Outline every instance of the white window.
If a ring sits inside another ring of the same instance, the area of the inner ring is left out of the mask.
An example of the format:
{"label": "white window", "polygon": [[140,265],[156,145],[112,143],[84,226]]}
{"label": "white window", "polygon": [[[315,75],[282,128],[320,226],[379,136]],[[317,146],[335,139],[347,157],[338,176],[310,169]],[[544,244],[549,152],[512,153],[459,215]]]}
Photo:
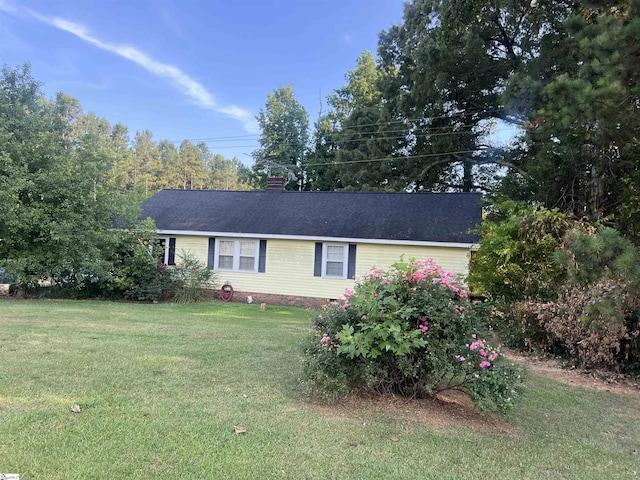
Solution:
{"label": "white window", "polygon": [[215,251],[216,255],[214,268],[219,270],[252,272],[258,272],[259,240],[243,239],[233,239],[217,238]]}
{"label": "white window", "polygon": [[158,243],[159,247],[163,250],[163,256],[160,258],[163,264],[168,265],[175,265],[175,247],[176,239],[172,237],[158,237]]}
{"label": "white window", "polygon": [[348,244],[324,243],[323,245],[322,268],[322,276],[325,277],[347,279],[348,253]]}

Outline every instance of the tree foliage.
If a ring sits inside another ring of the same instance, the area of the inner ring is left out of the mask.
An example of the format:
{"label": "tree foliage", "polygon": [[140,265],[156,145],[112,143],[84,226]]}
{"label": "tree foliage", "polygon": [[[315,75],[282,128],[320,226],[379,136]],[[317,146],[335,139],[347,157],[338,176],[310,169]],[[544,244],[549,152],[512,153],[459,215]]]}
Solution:
{"label": "tree foliage", "polygon": [[79,122],[80,109],[76,101],[60,94],[53,100],[46,99],[41,92],[39,83],[32,78],[29,65],[14,69],[4,67],[0,79],[0,205],[0,257],[8,270],[13,271],[22,283],[30,283],[46,277],[53,281],[81,285],[102,271],[100,249],[105,233],[114,220],[113,193],[109,185],[109,173],[112,167],[112,160],[104,148],[109,133],[95,117],[88,117]]}
{"label": "tree foliage", "polygon": [[292,85],[276,89],[267,95],[267,102],[256,118],[261,129],[260,148],[252,153],[255,161],[254,172],[261,178],[260,183],[264,186],[267,176],[280,175],[287,179],[287,189],[306,189],[306,169],[305,165],[309,139],[309,122],[307,113],[303,106],[296,100]]}
{"label": "tree foliage", "polygon": [[[111,229],[116,221],[133,229],[138,219],[140,202],[162,188],[248,188],[246,168],[237,161],[212,156],[206,145],[184,141],[178,149],[169,141],[156,142],[150,131],[137,132],[132,143],[126,126],[119,124],[113,125],[92,113],[84,113],[78,100],[61,93],[53,99],[45,98],[39,84],[32,76],[29,64],[16,68],[3,67],[0,77],[0,228],[0,266],[25,286],[39,284],[42,280],[87,293],[98,285],[111,295],[116,291],[125,296],[134,291],[118,280],[120,274],[113,269],[118,260],[112,255],[126,246]],[[151,282],[160,270],[155,261],[149,263],[143,252],[133,255],[145,264],[123,268],[142,268]],[[140,299],[147,293],[131,293],[131,297]],[[224,174],[224,184],[218,179]]]}

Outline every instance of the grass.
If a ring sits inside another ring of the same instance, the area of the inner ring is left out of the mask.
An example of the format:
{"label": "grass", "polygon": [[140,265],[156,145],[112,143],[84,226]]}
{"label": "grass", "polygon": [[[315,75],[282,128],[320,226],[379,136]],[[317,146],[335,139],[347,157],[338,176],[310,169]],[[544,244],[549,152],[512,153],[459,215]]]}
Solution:
{"label": "grass", "polygon": [[[411,410],[378,408],[377,404],[360,403],[360,407],[323,407],[305,401],[298,388],[299,363],[296,350],[310,323],[311,313],[300,309],[269,306],[265,312],[255,305],[213,303],[194,305],[153,305],[60,301],[0,301],[0,473],[20,473],[22,479],[151,479],[156,478],[211,479],[475,479],[479,478],[558,479],[640,478],[640,397],[571,387],[531,374],[522,404],[503,421],[508,429],[495,429],[461,421],[425,423]],[[248,433],[236,436],[232,427],[243,426]],[[70,408],[78,403],[82,413],[71,413]]]}

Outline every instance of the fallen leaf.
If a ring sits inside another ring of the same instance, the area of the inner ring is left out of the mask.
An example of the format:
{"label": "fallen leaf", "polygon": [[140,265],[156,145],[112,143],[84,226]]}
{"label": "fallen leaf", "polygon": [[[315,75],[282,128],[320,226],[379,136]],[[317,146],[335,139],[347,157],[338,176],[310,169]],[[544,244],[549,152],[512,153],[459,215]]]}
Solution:
{"label": "fallen leaf", "polygon": [[81,411],[81,410],[80,406],[76,404],[71,407],[71,412],[76,413],[80,413]]}
{"label": "fallen leaf", "polygon": [[234,430],[236,434],[241,434],[246,433],[246,429],[244,427],[238,426],[234,426]]}
{"label": "fallen leaf", "polygon": [[358,443],[356,442],[351,442],[350,441],[349,446],[353,447],[357,447],[358,445]]}
{"label": "fallen leaf", "polygon": [[396,436],[392,436],[391,435],[390,440],[394,442],[398,442],[399,440],[400,439]]}

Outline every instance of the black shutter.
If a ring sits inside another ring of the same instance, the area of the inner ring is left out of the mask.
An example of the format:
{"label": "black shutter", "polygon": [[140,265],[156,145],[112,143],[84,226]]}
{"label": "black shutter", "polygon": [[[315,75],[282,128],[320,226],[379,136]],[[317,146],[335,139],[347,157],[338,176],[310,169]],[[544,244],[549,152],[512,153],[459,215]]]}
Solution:
{"label": "black shutter", "polygon": [[176,239],[177,238],[173,237],[169,239],[169,245],[168,260],[167,265],[175,265],[175,255],[176,243]]}
{"label": "black shutter", "polygon": [[318,277],[321,276],[322,272],[322,243],[320,242],[316,242],[315,245],[314,269],[314,276]]}
{"label": "black shutter", "polygon": [[208,239],[208,254],[207,267],[210,269],[214,269],[215,259],[215,237],[214,239],[213,237]]}
{"label": "black shutter", "polygon": [[347,278],[351,279],[355,279],[356,263],[356,244],[349,244],[348,263],[348,269]]}
{"label": "black shutter", "polygon": [[260,240],[259,251],[259,256],[258,271],[263,274],[266,270],[266,247],[267,241],[265,240]]}

